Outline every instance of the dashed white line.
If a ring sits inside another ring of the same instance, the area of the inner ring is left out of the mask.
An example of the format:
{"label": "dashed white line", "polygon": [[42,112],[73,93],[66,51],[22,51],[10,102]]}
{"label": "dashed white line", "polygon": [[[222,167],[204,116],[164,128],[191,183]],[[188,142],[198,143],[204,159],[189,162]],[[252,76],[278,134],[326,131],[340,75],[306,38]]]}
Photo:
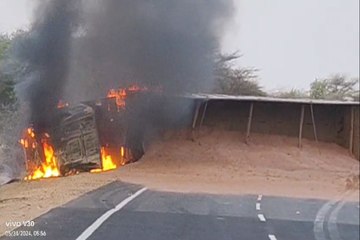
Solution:
{"label": "dashed white line", "polygon": [[262,214],[258,214],[258,217],[260,221],[265,222],[266,220],[264,215]]}
{"label": "dashed white line", "polygon": [[256,203],[256,210],[259,211],[261,210],[261,204],[260,203]]}
{"label": "dashed white line", "polygon": [[257,201],[261,201],[263,196],[264,195],[258,195]]}
{"label": "dashed white line", "polygon": [[276,236],[271,234],[268,235],[268,236],[270,240],[277,240]]}
{"label": "dashed white line", "polygon": [[120,210],[126,205],[145,191],[148,189],[146,188],[142,188],[134,194],[127,198],[121,202],[114,208],[106,212],[101,216],[86,229],[76,240],[85,240],[91,236],[96,230],[98,228],[108,219],[111,215]]}

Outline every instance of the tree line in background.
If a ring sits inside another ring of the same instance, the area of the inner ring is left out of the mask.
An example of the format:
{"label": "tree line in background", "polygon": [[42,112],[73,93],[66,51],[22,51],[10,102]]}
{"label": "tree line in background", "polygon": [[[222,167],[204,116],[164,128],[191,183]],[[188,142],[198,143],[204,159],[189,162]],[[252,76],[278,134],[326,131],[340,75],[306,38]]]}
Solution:
{"label": "tree line in background", "polygon": [[16,67],[21,66],[21,64],[15,64],[14,60],[11,56],[11,51],[14,40],[18,36],[19,32],[13,35],[0,35],[0,171],[5,169],[5,176],[8,174],[16,176],[22,168],[23,161],[16,161],[13,159],[22,159],[22,150],[18,142],[22,127],[25,122],[25,110],[21,108],[16,97],[15,90],[16,80],[20,71],[12,67]]}
{"label": "tree line in background", "polygon": [[257,76],[258,69],[254,68],[235,67],[231,62],[241,57],[238,53],[226,55],[219,55],[215,73],[217,84],[216,93],[235,95],[252,96],[266,96],[284,98],[306,98],[332,100],[348,100],[359,101],[359,78],[349,78],[344,75],[338,74],[326,78],[316,79],[310,84],[310,90],[306,91],[297,89],[292,89],[288,91],[282,91],[271,94],[264,92],[258,82],[258,74]]}
{"label": "tree line in background", "polygon": [[292,89],[289,91],[279,93],[277,97],[284,98],[309,98],[314,99],[337,100],[348,100],[359,101],[359,78],[348,78],[343,75],[338,74],[329,77],[321,79],[317,79],[310,84],[310,91],[304,91],[296,89]]}
{"label": "tree line in background", "polygon": [[[214,93],[249,96],[268,96],[284,98],[305,98],[335,100],[352,100],[359,101],[359,78],[350,79],[343,75],[338,74],[327,78],[317,79],[311,83],[309,92],[297,89],[293,89],[289,91],[284,91],[273,94],[266,93],[259,84],[258,69],[254,68],[240,67],[234,65],[232,62],[242,56],[236,52],[235,53],[226,55],[219,54],[216,61],[214,73],[216,82]],[[19,32],[12,35],[0,35],[0,111],[16,106],[15,81],[22,69],[21,64],[12,59],[10,52],[12,44],[18,38],[22,37],[27,33]],[[12,65],[11,71],[6,71],[4,66],[9,65],[9,61]]]}

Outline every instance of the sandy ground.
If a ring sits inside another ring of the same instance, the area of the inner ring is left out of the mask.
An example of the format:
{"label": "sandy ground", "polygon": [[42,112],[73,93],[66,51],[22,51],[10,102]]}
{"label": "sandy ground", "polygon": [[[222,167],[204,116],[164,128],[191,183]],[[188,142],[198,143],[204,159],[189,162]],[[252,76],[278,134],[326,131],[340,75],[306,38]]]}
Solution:
{"label": "sandy ground", "polygon": [[28,182],[17,182],[0,187],[0,236],[9,228],[5,227],[5,221],[22,221],[32,219],[89,191],[116,180],[142,184],[149,188],[167,191],[190,192],[200,192],[226,194],[257,194],[307,198],[340,199],[346,195],[346,200],[359,201],[359,162],[349,155],[347,150],[333,144],[317,143],[305,139],[302,150],[297,148],[297,140],[285,137],[253,135],[249,144],[244,144],[244,137],[237,132],[207,131],[197,135],[194,141],[182,134],[167,136],[150,146],[146,154],[139,162],[125,166],[118,170],[97,174],[85,173],[68,177]]}

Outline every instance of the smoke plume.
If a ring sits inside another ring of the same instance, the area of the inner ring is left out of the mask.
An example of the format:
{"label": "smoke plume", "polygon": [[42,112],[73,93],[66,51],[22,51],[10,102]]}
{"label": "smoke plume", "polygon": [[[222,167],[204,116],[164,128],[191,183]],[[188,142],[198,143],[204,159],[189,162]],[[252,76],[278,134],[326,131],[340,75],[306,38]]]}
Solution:
{"label": "smoke plume", "polygon": [[31,44],[22,50],[22,56],[29,64],[35,79],[28,90],[31,109],[31,122],[36,124],[40,128],[46,128],[49,124],[51,114],[61,98],[74,103],[104,97],[109,89],[126,86],[133,83],[148,86],[161,86],[167,93],[175,93],[205,91],[213,87],[213,72],[215,55],[219,50],[221,37],[224,27],[232,15],[233,4],[231,0],[106,0],[100,1],[92,0],[48,0],[39,2],[39,8],[29,37]]}
{"label": "smoke plume", "polygon": [[33,24],[31,31],[26,35],[26,43],[22,45],[22,48],[19,54],[23,61],[27,63],[29,69],[34,76],[33,81],[27,91],[31,112],[30,120],[38,131],[42,131],[50,125],[52,113],[55,111],[59,100],[63,98],[63,91],[66,85],[69,71],[69,65],[71,48],[72,34],[76,25],[79,8],[79,1],[69,0],[63,0],[59,1],[42,1],[36,12],[37,18]]}
{"label": "smoke plume", "polygon": [[[76,100],[96,98],[104,95],[108,89],[135,83],[148,86],[161,86],[165,91],[173,93],[200,91],[208,90],[213,87],[213,78],[214,56],[219,49],[219,44],[223,28],[232,14],[232,0],[155,0],[104,0],[100,2],[96,1],[87,1],[87,7],[83,9],[82,16],[84,22],[80,37],[75,42],[76,47],[74,53],[70,81],[67,92],[70,98],[77,96]],[[71,91],[75,91],[81,95],[75,95]]]}

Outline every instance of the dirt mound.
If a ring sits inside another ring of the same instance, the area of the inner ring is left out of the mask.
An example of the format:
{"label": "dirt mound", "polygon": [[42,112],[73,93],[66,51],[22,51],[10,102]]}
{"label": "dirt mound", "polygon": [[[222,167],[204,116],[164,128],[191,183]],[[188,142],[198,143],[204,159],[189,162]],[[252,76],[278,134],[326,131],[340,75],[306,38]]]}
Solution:
{"label": "dirt mound", "polygon": [[[238,132],[205,130],[196,136],[194,141],[189,134],[182,133],[169,134],[151,146],[141,161],[135,164],[127,166],[123,169],[123,178],[160,189],[186,191],[204,191],[228,193],[267,193],[273,195],[283,195],[290,196],[330,198],[335,195],[341,195],[347,188],[344,183],[349,175],[359,173],[359,162],[349,155],[347,150],[335,144],[317,143],[304,139],[302,149],[297,148],[297,139],[281,136],[269,136],[253,134],[249,144],[244,142],[245,137]],[[186,184],[189,180],[193,183],[189,186]]]}
{"label": "dirt mound", "polygon": [[[350,156],[346,150],[335,144],[321,143],[316,144],[312,141],[304,140],[302,149],[297,148],[297,139],[280,136],[274,136],[254,135],[248,145],[244,142],[245,137],[237,132],[213,131],[207,131],[199,136],[193,141],[184,134],[169,136],[153,145],[145,155],[142,160],[140,168],[145,168],[149,170],[155,166],[163,168],[173,167],[178,169],[195,170],[199,164],[202,168],[223,167],[230,169],[234,168],[241,171],[245,169],[270,170],[296,171],[307,170],[326,170],[330,172],[347,171],[354,171],[358,170],[358,162]],[[214,168],[213,170],[217,171],[220,169]]]}

